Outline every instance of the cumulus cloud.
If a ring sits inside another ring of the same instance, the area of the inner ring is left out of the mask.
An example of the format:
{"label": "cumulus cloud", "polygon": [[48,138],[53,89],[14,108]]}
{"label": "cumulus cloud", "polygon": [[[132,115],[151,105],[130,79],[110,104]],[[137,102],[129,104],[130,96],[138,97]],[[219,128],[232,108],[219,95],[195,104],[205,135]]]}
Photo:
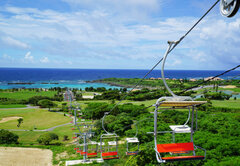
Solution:
{"label": "cumulus cloud", "polygon": [[4,37],[2,38],[2,42],[3,42],[8,45],[14,47],[26,49],[30,47],[29,45],[25,43],[20,41],[8,36],[9,37]]}
{"label": "cumulus cloud", "polygon": [[4,54],[3,53],[2,58],[6,60],[14,61],[14,58],[6,54]]}
{"label": "cumulus cloud", "polygon": [[[31,44],[31,50],[35,49],[50,55],[66,57],[72,61],[69,65],[75,64],[79,60],[99,59],[104,60],[145,60],[149,59],[153,60],[160,58],[164,53],[167,46],[167,40],[177,40],[193,25],[198,18],[194,17],[162,18],[158,18],[159,21],[149,18],[147,22],[142,21],[142,19],[137,19],[133,13],[143,13],[148,14],[158,10],[161,6],[162,1],[152,0],[118,0],[114,1],[106,0],[83,0],[79,1],[71,0],[62,0],[68,3],[79,7],[81,6],[88,10],[77,10],[67,13],[59,12],[51,10],[43,10],[31,8],[5,7],[0,10],[11,13],[11,17],[0,17],[1,21],[1,28],[0,33],[4,36],[14,36],[14,38],[10,37],[3,37],[1,41],[21,49],[28,49],[30,46],[18,39],[23,39]],[[174,62],[174,67],[178,67],[182,65],[185,59],[194,67],[194,63],[201,63],[203,67],[204,64],[216,62],[217,61],[224,66],[226,62],[229,65],[239,63],[239,55],[238,57],[240,38],[240,19],[236,18],[229,20],[219,17],[212,16],[207,18],[189,34],[187,38],[171,53],[179,55]],[[34,61],[30,51],[24,59]],[[39,62],[46,63],[50,62],[48,57],[43,57]],[[124,14],[134,16],[129,21]]]}
{"label": "cumulus cloud", "polygon": [[49,63],[49,61],[48,57],[42,57],[44,58],[40,59],[40,62],[43,63]]}
{"label": "cumulus cloud", "polygon": [[207,56],[212,56],[218,61],[229,66],[239,64],[240,62],[240,58],[238,55],[240,51],[240,46],[239,48],[240,41],[240,37],[239,39],[240,33],[240,20],[239,18],[231,21],[226,21],[222,19],[216,20],[210,20],[213,22],[210,24],[208,23],[206,27],[202,28],[200,31],[200,38],[203,38],[205,42],[205,47],[209,46],[208,47],[211,55]]}
{"label": "cumulus cloud", "polygon": [[25,62],[27,61],[30,62],[28,61],[33,62],[34,58],[35,57],[31,56],[31,52],[30,51],[26,53],[24,57]]}

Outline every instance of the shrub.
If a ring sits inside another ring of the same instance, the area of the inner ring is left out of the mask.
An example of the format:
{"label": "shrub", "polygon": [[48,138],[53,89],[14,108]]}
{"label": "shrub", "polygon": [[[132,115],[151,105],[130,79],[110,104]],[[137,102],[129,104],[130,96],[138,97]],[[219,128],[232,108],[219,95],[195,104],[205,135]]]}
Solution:
{"label": "shrub", "polygon": [[49,108],[49,112],[50,110],[50,108],[58,106],[55,104],[55,103],[47,99],[43,99],[43,100],[38,101],[38,105],[42,107],[43,108]]}
{"label": "shrub", "polygon": [[51,141],[56,140],[60,139],[59,138],[58,135],[57,135],[54,133],[46,133],[41,135],[40,135],[38,139],[37,140],[40,144],[49,145]]}
{"label": "shrub", "polygon": [[7,130],[2,130],[4,129],[0,130],[0,144],[17,144],[18,142],[18,140],[19,136]]}

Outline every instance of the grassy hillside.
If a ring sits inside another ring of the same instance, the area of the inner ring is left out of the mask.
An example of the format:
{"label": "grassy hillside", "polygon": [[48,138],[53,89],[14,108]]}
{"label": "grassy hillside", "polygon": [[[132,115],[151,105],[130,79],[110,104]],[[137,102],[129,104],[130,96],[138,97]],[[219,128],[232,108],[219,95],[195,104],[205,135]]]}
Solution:
{"label": "grassy hillside", "polygon": [[34,96],[42,96],[53,97],[56,92],[54,91],[38,91],[34,90],[34,91],[27,90],[23,90],[15,92],[7,91],[5,90],[0,93],[0,98],[6,98],[18,100],[25,100],[30,98]]}
{"label": "grassy hillside", "polygon": [[[35,128],[36,128],[39,130],[46,129],[55,126],[67,123],[71,120],[69,117],[65,116],[62,115],[64,114],[59,114],[54,112],[50,112],[46,110],[42,109],[25,109],[17,110],[8,109],[4,110],[0,110],[0,118],[12,116],[21,117],[23,117],[23,123],[22,123],[20,128],[18,129],[24,129],[31,130]],[[0,123],[0,128],[3,129],[17,129],[17,120],[11,120],[11,121]]]}

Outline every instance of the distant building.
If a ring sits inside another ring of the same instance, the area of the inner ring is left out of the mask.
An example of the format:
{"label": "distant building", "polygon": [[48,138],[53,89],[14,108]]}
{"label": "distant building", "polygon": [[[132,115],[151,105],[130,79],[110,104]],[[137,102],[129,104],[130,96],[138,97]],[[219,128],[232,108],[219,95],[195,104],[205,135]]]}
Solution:
{"label": "distant building", "polygon": [[83,99],[93,99],[95,97],[93,96],[82,96]]}
{"label": "distant building", "polygon": [[189,79],[189,81],[190,81],[194,82],[198,80],[194,79]]}
{"label": "distant building", "polygon": [[222,79],[218,77],[217,77],[213,79],[213,76],[205,78],[204,77],[204,81],[211,80],[211,81],[215,81],[224,80]]}
{"label": "distant building", "polygon": [[131,90],[132,92],[135,91],[140,91],[142,89],[138,89],[136,88]]}

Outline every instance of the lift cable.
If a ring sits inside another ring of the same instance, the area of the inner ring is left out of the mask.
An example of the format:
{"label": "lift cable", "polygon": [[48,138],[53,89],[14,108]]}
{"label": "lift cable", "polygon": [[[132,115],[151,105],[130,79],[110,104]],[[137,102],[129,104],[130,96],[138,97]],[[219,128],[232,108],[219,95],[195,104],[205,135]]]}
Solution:
{"label": "lift cable", "polygon": [[240,74],[237,75],[229,79],[233,79],[236,78],[240,76]]}
{"label": "lift cable", "polygon": [[[217,4],[220,0],[217,0],[199,20],[186,32],[184,36],[183,36],[177,41],[176,41],[174,45],[168,52],[169,53],[186,37],[201,21]],[[129,93],[128,93],[116,104],[115,105],[109,112],[106,112],[102,119],[102,126],[103,130],[107,133],[110,133],[105,129],[104,124],[104,120],[105,116],[109,114],[129,95]],[[162,57],[152,68],[142,79],[138,81],[136,85],[128,92],[130,92],[134,89],[149,75],[158,65],[159,64],[160,64],[163,59]]]}
{"label": "lift cable", "polygon": [[[240,65],[237,66],[222,73],[217,75],[210,79],[202,82],[197,85],[198,86],[207,82],[215,78],[226,74],[227,73],[236,69],[239,67],[240,67]],[[152,117],[153,116],[155,115],[151,115],[141,120],[129,125],[127,125],[120,129],[114,131],[113,133],[116,133],[118,131],[123,130],[133,125],[135,125]],[[154,106],[155,105],[151,105],[141,110],[140,111],[140,112]],[[189,88],[191,89],[197,87],[195,86],[193,87]],[[183,93],[184,92],[188,90],[186,90],[179,93]]]}
{"label": "lift cable", "polygon": [[224,71],[224,72],[213,77],[209,79],[205,80],[201,82],[196,85],[186,89],[180,92],[179,94],[181,94],[185,92],[194,88],[196,88],[200,85],[208,82],[216,78],[226,74],[227,73],[236,69],[240,67],[240,65],[237,65],[237,66],[228,70]]}
{"label": "lift cable", "polygon": [[[137,82],[137,83],[129,92],[132,92],[136,87],[140,85],[140,84],[153,70],[160,64],[163,59],[162,57],[151,69],[151,71],[150,69],[146,75],[145,73],[145,75],[142,79]],[[107,132],[104,126],[104,119],[105,115],[107,115],[111,113],[125,98],[130,94],[128,93],[118,102],[118,103],[114,105],[114,106],[109,112],[105,113],[105,114],[102,119],[102,127],[106,133],[110,133],[108,132]]]}

